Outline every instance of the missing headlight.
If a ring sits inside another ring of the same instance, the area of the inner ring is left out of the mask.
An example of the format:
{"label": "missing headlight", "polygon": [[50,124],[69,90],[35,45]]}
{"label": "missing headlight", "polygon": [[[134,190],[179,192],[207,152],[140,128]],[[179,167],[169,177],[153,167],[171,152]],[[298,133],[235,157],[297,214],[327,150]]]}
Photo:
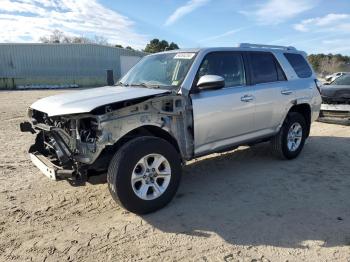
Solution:
{"label": "missing headlight", "polygon": [[98,122],[93,118],[85,118],[80,120],[79,132],[80,138],[82,142],[91,143],[95,143],[98,137],[99,132],[98,127]]}

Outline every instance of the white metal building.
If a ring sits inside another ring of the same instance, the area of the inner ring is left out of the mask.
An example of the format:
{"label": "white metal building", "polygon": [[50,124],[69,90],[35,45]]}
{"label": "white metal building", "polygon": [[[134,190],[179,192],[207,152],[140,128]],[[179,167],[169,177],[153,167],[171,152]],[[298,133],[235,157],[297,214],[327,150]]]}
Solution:
{"label": "white metal building", "polygon": [[0,88],[10,89],[14,88],[37,87],[61,87],[80,86],[82,87],[107,85],[107,77],[109,83],[117,81],[123,75],[137,62],[147,53],[120,48],[91,44],[7,44],[4,43],[0,45]]}

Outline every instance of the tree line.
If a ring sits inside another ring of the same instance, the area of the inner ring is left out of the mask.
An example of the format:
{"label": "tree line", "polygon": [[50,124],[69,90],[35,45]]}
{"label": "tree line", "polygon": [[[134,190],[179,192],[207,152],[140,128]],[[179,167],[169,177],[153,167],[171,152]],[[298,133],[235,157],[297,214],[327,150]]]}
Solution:
{"label": "tree line", "polygon": [[[54,30],[50,35],[41,37],[39,39],[40,42],[45,43],[54,43],[58,44],[63,43],[89,44],[98,44],[102,45],[113,46],[108,42],[106,38],[100,36],[96,36],[92,38],[81,36],[70,36],[59,30]],[[171,50],[179,49],[179,46],[173,42],[169,43],[165,40],[153,39],[148,43],[142,51],[149,53],[155,53],[164,51]],[[121,44],[117,44],[113,47],[124,48],[130,50],[136,50],[129,46],[123,47]]]}
{"label": "tree line", "polygon": [[[340,71],[350,71],[350,57],[339,54],[312,54],[307,57],[309,61],[316,73],[322,76],[332,73]],[[111,46],[113,45],[109,44],[106,38],[99,36],[95,36],[94,38],[90,38],[82,36],[69,36],[62,32],[63,31],[55,30],[48,36],[44,36],[39,39],[40,42],[47,43],[70,43],[93,44],[98,44]],[[180,49],[177,43],[165,41],[167,40],[152,39],[141,51],[149,53],[155,53],[170,50]],[[124,48],[130,50],[135,50],[131,46],[127,46],[123,47],[122,45],[118,44],[113,47]]]}
{"label": "tree line", "polygon": [[322,76],[336,72],[343,71],[349,71],[350,73],[350,57],[339,54],[312,54],[308,56],[308,59],[313,68],[316,73],[321,75]]}
{"label": "tree line", "polygon": [[82,36],[70,36],[59,30],[53,30],[51,34],[47,36],[43,36],[39,38],[39,41],[43,43],[58,43],[56,44],[63,43],[67,43],[86,44],[94,44],[109,45],[107,39],[101,36],[95,36],[94,38],[90,38]]}

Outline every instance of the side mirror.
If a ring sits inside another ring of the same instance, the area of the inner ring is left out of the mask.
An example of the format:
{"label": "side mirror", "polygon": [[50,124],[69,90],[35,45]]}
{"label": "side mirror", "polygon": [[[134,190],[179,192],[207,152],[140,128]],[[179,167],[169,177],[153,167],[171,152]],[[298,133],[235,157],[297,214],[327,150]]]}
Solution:
{"label": "side mirror", "polygon": [[205,75],[201,77],[200,78],[197,83],[197,88],[200,90],[215,89],[219,89],[224,87],[225,85],[225,81],[223,77],[216,75]]}

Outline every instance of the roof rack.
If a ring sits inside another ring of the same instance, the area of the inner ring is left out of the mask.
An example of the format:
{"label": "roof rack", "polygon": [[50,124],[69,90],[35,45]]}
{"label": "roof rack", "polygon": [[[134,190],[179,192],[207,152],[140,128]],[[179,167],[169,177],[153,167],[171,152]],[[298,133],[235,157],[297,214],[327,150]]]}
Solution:
{"label": "roof rack", "polygon": [[296,48],[292,46],[284,46],[272,45],[256,44],[245,43],[241,43],[237,46],[243,48],[263,48],[274,49],[291,50],[296,50]]}

